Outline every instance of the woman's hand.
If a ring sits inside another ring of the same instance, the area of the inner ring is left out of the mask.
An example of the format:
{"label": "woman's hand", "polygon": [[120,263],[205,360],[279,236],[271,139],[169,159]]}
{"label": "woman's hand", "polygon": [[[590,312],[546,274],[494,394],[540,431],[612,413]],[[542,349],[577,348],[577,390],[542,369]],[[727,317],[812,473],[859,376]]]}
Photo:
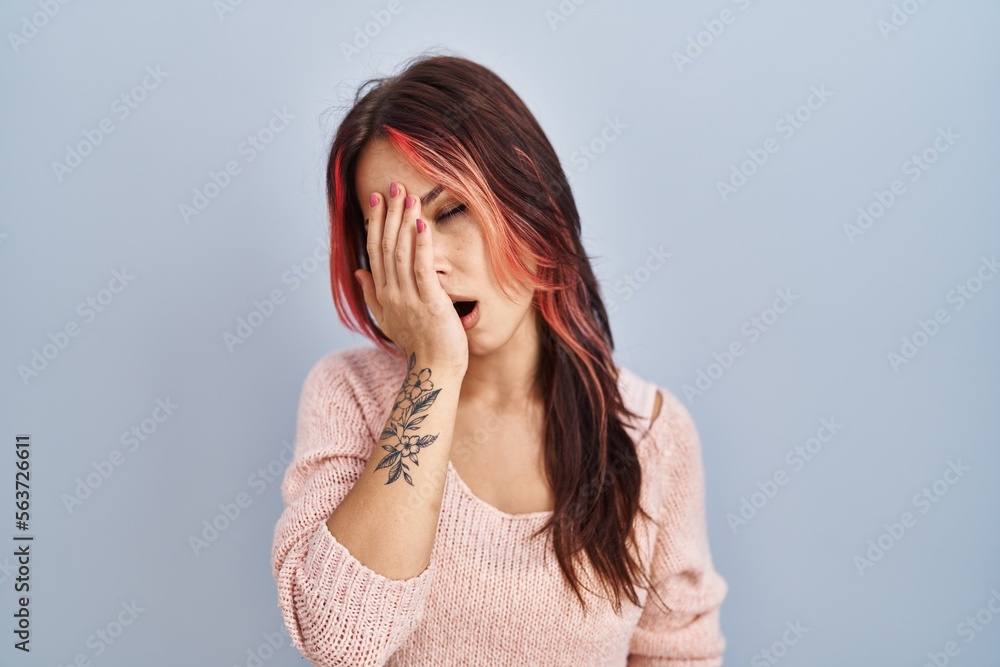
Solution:
{"label": "woman's hand", "polygon": [[407,358],[414,352],[421,366],[447,365],[464,373],[468,364],[468,337],[450,298],[441,286],[434,265],[433,235],[431,227],[421,219],[422,231],[418,232],[417,220],[420,214],[420,202],[416,196],[408,195],[401,183],[392,183],[387,205],[383,196],[373,193],[370,197],[367,224],[367,248],[371,272],[360,269],[354,273],[361,284],[366,302],[381,330],[402,349]]}

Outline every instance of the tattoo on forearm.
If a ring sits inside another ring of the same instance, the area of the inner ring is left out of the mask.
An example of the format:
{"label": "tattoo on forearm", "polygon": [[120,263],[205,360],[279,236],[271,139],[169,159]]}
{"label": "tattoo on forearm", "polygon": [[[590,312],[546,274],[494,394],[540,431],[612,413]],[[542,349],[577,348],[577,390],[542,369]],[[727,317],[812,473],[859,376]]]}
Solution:
{"label": "tattoo on forearm", "polygon": [[407,435],[407,431],[416,431],[419,424],[424,421],[427,415],[416,416],[429,409],[441,390],[433,388],[430,368],[426,368],[414,373],[415,353],[411,353],[408,364],[408,373],[396,398],[391,415],[389,425],[385,427],[378,442],[389,438],[393,440],[393,444],[382,444],[382,448],[387,452],[376,468],[378,470],[386,467],[390,468],[387,484],[396,481],[401,473],[406,482],[413,486],[406,460],[419,465],[417,457],[420,449],[433,443],[438,435]]}

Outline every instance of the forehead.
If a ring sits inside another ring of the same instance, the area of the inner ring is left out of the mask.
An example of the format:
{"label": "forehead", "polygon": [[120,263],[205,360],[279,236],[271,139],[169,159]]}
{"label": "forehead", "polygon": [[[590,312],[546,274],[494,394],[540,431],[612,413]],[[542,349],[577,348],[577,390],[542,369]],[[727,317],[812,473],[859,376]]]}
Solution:
{"label": "forehead", "polygon": [[376,140],[369,143],[362,151],[358,160],[355,181],[356,196],[362,204],[366,204],[369,193],[379,192],[388,197],[391,182],[401,183],[406,189],[407,193],[416,196],[422,196],[433,188],[433,184],[419,172],[413,168],[400,153],[385,140]]}

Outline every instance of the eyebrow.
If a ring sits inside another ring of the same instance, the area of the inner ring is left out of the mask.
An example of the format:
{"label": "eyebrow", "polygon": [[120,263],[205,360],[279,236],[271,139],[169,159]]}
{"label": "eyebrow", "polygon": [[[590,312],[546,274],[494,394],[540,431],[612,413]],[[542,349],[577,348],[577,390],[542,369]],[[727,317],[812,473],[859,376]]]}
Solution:
{"label": "eyebrow", "polygon": [[420,198],[422,208],[423,207],[429,205],[443,190],[443,186],[439,185]]}

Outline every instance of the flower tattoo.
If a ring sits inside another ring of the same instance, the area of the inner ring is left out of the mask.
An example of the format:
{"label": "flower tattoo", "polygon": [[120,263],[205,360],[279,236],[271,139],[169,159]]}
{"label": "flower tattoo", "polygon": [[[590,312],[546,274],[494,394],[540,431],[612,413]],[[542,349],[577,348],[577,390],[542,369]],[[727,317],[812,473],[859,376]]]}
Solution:
{"label": "flower tattoo", "polygon": [[389,425],[383,429],[379,442],[391,437],[395,444],[382,444],[382,448],[387,452],[375,469],[390,468],[387,484],[394,482],[402,475],[406,482],[413,486],[407,461],[419,466],[418,457],[420,449],[433,443],[438,435],[408,435],[406,431],[416,431],[418,425],[428,416],[419,414],[428,410],[441,390],[433,388],[430,368],[426,368],[414,373],[415,354],[411,352],[408,363],[408,372],[397,395],[391,414]]}

